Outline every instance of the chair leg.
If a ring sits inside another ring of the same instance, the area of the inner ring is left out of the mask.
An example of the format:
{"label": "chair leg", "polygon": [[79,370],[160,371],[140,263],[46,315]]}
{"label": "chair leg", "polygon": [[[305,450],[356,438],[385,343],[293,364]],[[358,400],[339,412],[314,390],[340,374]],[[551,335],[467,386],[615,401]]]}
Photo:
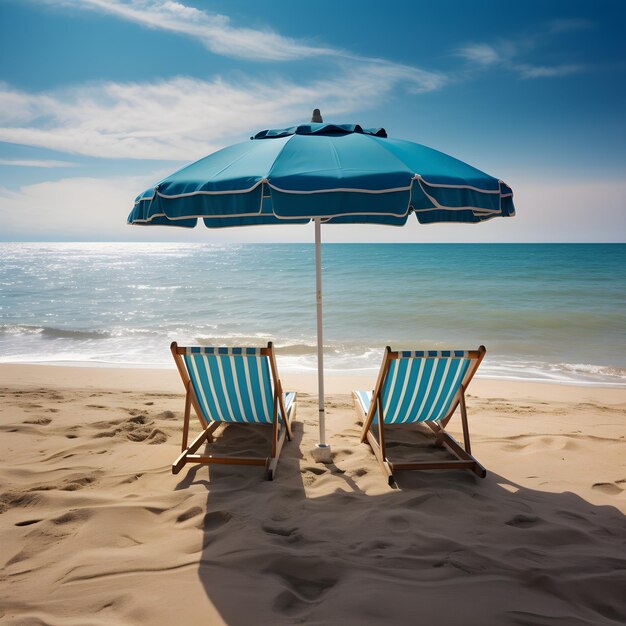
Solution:
{"label": "chair leg", "polygon": [[285,428],[283,428],[277,442],[276,447],[276,455],[268,460],[269,462],[267,466],[267,475],[266,473],[267,480],[271,481],[274,479],[276,472],[279,456],[282,449],[283,444],[286,438],[287,432]]}
{"label": "chair leg", "polygon": [[461,392],[460,399],[460,409],[462,425],[464,441],[464,446],[467,453],[471,455],[471,446],[469,432],[465,400],[464,394],[465,393]]}
{"label": "chair leg", "polygon": [[[371,431],[371,420],[367,419],[357,395],[353,391],[353,403],[359,417],[363,423],[363,427],[361,437],[361,442],[369,444],[386,477],[391,487],[395,482],[392,470],[391,465],[387,460],[385,456],[384,445],[384,433],[380,440],[382,443],[382,448]],[[379,423],[379,438],[382,430]]]}
{"label": "chair leg", "polygon": [[376,458],[380,465],[384,475],[386,476],[388,484],[393,487],[396,478],[394,478],[391,464],[387,461],[381,448],[373,433],[369,430],[367,434],[367,442],[370,446]]}
{"label": "chair leg", "polygon": [[187,448],[188,441],[189,425],[190,418],[191,400],[191,396],[189,386],[187,386],[187,391],[185,399],[185,405],[184,418],[182,440],[181,452]]}
{"label": "chair leg", "polygon": [[192,454],[206,441],[211,441],[213,432],[221,425],[221,422],[213,422],[197,436],[191,444],[183,449],[172,465],[172,473],[175,474],[179,473],[186,463],[188,455]]}
{"label": "chair leg", "polygon": [[272,456],[267,458],[266,471],[266,476],[267,480],[271,481],[274,479],[280,454],[285,440],[289,438],[289,431],[287,425],[294,417],[296,408],[296,403],[294,402],[290,408],[289,413],[283,423],[285,425],[279,431],[277,427],[275,428],[278,424],[278,418],[275,423],[277,424],[273,425]]}
{"label": "chair leg", "polygon": [[[294,412],[290,410],[290,417],[286,413],[284,403],[284,395],[282,391],[282,386],[280,386],[279,390],[280,396],[279,394],[280,408],[280,413],[283,417],[283,421],[286,427],[287,431],[287,438],[290,442],[292,438],[291,426],[290,422],[293,418]],[[292,403],[292,406],[296,403]]]}

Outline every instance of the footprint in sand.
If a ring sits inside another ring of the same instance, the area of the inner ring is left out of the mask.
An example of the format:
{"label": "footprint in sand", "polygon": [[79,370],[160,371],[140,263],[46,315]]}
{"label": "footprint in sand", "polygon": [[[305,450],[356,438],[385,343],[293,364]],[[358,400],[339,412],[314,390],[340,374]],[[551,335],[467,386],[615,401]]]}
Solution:
{"label": "footprint in sand", "polygon": [[160,515],[164,512],[169,510],[165,507],[145,506],[144,509],[151,513],[155,515]]}
{"label": "footprint in sand", "polygon": [[115,420],[93,423],[92,426],[98,429],[103,429],[107,428],[111,430],[102,430],[92,436],[95,438],[109,438],[118,437],[125,438],[134,442],[143,442],[147,440],[147,444],[160,444],[165,443],[168,439],[168,435],[160,429],[154,427],[154,421],[149,420],[147,416],[140,414],[136,414],[125,420]]}
{"label": "footprint in sand", "polygon": [[69,524],[74,524],[78,522],[83,522],[90,518],[92,514],[89,510],[85,509],[74,509],[67,512],[56,518],[51,519],[50,521],[57,526],[66,526]]}
{"label": "footprint in sand", "polygon": [[0,514],[8,510],[18,507],[27,507],[39,504],[43,500],[40,495],[26,491],[11,490],[0,494]]}
{"label": "footprint in sand", "polygon": [[232,518],[232,514],[227,511],[221,510],[212,512],[206,514],[203,519],[202,528],[206,531],[211,531],[215,530],[228,523]]}
{"label": "footprint in sand", "polygon": [[149,428],[133,430],[127,434],[127,439],[134,442],[142,442],[148,440],[147,443],[151,445],[154,444],[161,444],[167,441],[168,437],[166,433],[159,429],[154,429],[147,427]]}
{"label": "footprint in sand", "polygon": [[147,423],[148,419],[145,415],[139,414],[134,416],[132,412],[133,417],[132,417],[126,420],[126,423],[131,424],[138,424],[143,425]]}
{"label": "footprint in sand", "polygon": [[599,491],[608,495],[616,496],[622,493],[623,490],[624,489],[618,486],[617,482],[623,483],[625,481],[616,481],[615,483],[607,482],[601,482],[592,484],[592,489]]}
{"label": "footprint in sand", "polygon": [[160,419],[169,420],[173,420],[178,419],[174,412],[169,410],[165,410],[157,415],[157,418]]}
{"label": "footprint in sand", "polygon": [[301,473],[304,474],[308,472],[318,476],[323,474],[327,472],[327,469],[324,467],[310,466],[308,466],[301,469]]}
{"label": "footprint in sand", "polygon": [[136,473],[138,474],[134,474],[123,480],[119,483],[120,485],[124,484],[128,484],[136,482],[137,480],[143,476],[143,473]]}
{"label": "footprint in sand", "polygon": [[286,615],[293,616],[303,613],[310,607],[317,604],[338,582],[337,573],[337,566],[310,558],[303,560],[294,556],[287,558],[281,558],[277,560],[264,571],[279,577],[285,589],[276,596],[273,603],[276,610]]}
{"label": "footprint in sand", "polygon": [[51,418],[43,417],[38,417],[40,418],[36,418],[25,420],[21,423],[27,424],[40,425],[46,425],[50,424],[52,420]]}
{"label": "footprint in sand", "polygon": [[176,523],[181,523],[193,518],[201,514],[202,514],[202,510],[199,506],[194,506],[179,515],[176,519]]}
{"label": "footprint in sand", "polygon": [[159,429],[154,429],[150,434],[148,438],[149,439],[148,443],[151,445],[156,445],[164,443],[168,440],[168,435],[164,432]]}
{"label": "footprint in sand", "polygon": [[39,485],[29,489],[29,492],[34,492],[58,490],[65,491],[76,491],[84,488],[96,483],[102,472],[94,472],[90,473],[77,473],[66,477],[60,482]]}
{"label": "footprint in sand", "polygon": [[[73,509],[57,517],[46,520],[29,520],[16,524],[16,526],[27,526],[33,524],[39,524],[25,535],[26,546],[6,562],[6,567],[26,560],[59,543],[59,541],[75,533],[76,529],[92,516],[91,510],[83,509]],[[27,569],[24,573],[28,573]]]}
{"label": "footprint in sand", "polygon": [[506,525],[511,526],[518,528],[529,528],[534,526],[541,520],[536,516],[521,514],[517,514],[513,518],[506,522]]}
{"label": "footprint in sand", "polygon": [[276,535],[282,537],[288,538],[292,537],[297,530],[297,528],[290,528],[278,526],[263,525],[262,527],[263,531],[271,535]]}
{"label": "footprint in sand", "polygon": [[31,525],[43,521],[42,519],[28,519],[30,520],[19,521],[21,522],[16,522],[14,525],[17,527],[22,527]]}
{"label": "footprint in sand", "polygon": [[58,488],[64,491],[74,491],[82,489],[86,487],[95,483],[99,474],[93,473],[89,474],[77,475],[64,480],[63,485]]}

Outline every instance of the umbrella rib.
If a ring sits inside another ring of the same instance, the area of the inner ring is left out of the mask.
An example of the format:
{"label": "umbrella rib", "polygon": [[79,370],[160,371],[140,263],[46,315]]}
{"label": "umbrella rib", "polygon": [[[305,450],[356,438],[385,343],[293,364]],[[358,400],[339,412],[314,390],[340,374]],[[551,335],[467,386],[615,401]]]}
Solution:
{"label": "umbrella rib", "polygon": [[[480,193],[491,194],[499,194],[501,193],[499,189],[495,190],[491,190],[483,189],[470,185],[462,185],[439,183],[431,183],[425,180],[423,176],[419,174],[415,174],[414,179],[422,182],[430,187],[444,188],[451,189],[466,189],[476,191]],[[498,180],[498,184],[499,183],[503,182]]]}
{"label": "umbrella rib", "polygon": [[499,209],[487,209],[483,207],[472,207],[468,206],[454,207],[450,207],[439,203],[438,200],[428,193],[423,187],[422,182],[425,182],[420,175],[416,175],[414,179],[418,182],[423,193],[433,204],[435,208],[418,209],[414,209],[415,212],[424,212],[431,211],[435,209],[452,211],[471,210],[475,213],[485,214],[487,215],[494,214],[499,215],[502,213],[501,204]]}

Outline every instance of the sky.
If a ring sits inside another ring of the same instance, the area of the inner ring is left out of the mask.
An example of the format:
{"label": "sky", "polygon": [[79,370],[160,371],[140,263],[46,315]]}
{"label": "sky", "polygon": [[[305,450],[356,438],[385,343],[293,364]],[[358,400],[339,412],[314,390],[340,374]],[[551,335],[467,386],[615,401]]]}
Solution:
{"label": "sky", "polygon": [[226,145],[246,140],[259,130],[309,122],[312,108],[320,108],[326,121],[384,127],[390,136],[411,140],[442,150],[507,182],[514,190],[517,216],[473,226],[458,224],[419,225],[412,216],[405,228],[328,225],[323,232],[324,241],[505,242],[624,242],[626,236],[626,3],[621,0],[464,1],[297,0],[0,0],[0,241],[312,241],[312,226],[255,227],[218,230],[127,227],[126,218],[136,196],[167,174]]}

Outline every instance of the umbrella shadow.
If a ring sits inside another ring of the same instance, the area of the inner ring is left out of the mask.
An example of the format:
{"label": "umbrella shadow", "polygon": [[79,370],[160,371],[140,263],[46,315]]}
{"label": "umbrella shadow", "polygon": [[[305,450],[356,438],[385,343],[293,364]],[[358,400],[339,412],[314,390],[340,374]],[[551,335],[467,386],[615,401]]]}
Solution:
{"label": "umbrella shadow", "polygon": [[[294,422],[294,441],[285,444],[274,482],[264,481],[258,467],[217,466],[201,467],[191,468],[177,488],[203,484],[208,491],[198,575],[209,599],[227,624],[272,623],[361,624],[368,622],[411,623],[446,624],[622,624],[626,614],[623,590],[626,556],[622,550],[625,518],[615,507],[593,505],[573,493],[550,493],[524,487],[490,471],[483,481],[467,471],[415,471],[397,472],[397,489],[386,489],[382,473],[356,474],[335,465],[324,466],[302,463],[302,423]],[[223,446],[240,443],[238,433],[225,430]],[[401,445],[415,440],[414,432],[398,436]]]}

